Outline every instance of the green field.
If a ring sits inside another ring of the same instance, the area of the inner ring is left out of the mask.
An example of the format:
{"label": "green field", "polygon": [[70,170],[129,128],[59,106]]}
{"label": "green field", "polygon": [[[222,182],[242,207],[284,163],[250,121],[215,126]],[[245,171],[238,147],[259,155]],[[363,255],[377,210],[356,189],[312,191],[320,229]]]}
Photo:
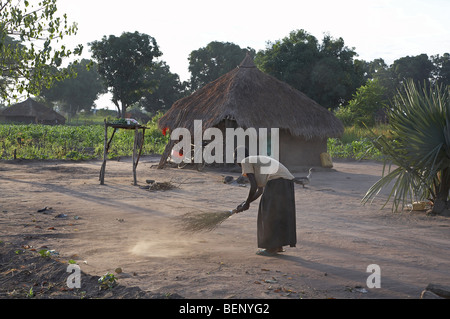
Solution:
{"label": "green field", "polygon": [[[82,160],[102,158],[103,154],[104,136],[104,125],[99,124],[74,126],[70,125],[60,125],[54,126],[30,124],[28,125],[20,125],[2,124],[0,127],[0,159],[43,159]],[[115,135],[108,154],[109,158],[121,156],[131,156],[133,152],[134,136],[134,130],[123,130],[119,129]],[[162,153],[167,142],[167,137],[163,136],[161,132],[157,127],[156,122],[154,121],[147,124],[148,128],[145,133],[145,139],[142,154],[157,154]],[[109,128],[109,138],[113,130]]]}
{"label": "green field", "polygon": [[[100,124],[86,125],[62,125],[54,126],[30,124],[26,125],[0,124],[0,159],[7,160],[16,158],[21,159],[47,159],[70,160],[82,160],[102,158],[103,154],[104,134],[104,126]],[[328,152],[333,158],[374,159],[382,159],[379,151],[373,148],[368,130],[355,127],[347,127],[341,139],[333,138],[328,140]],[[143,151],[143,155],[156,154],[162,154],[169,136],[163,136],[157,125],[156,116],[147,126]],[[119,130],[116,133],[108,155],[111,158],[122,156],[131,156],[133,151],[134,130]],[[374,129],[375,133],[379,134],[387,132],[387,127],[382,126]],[[113,130],[109,129],[109,137]]]}

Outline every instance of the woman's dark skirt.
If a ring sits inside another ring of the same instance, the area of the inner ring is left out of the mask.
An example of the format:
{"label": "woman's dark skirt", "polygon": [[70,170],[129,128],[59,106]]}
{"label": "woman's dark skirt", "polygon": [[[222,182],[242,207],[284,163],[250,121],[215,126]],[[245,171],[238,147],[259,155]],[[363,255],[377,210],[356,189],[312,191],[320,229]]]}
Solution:
{"label": "woman's dark skirt", "polygon": [[296,214],[295,203],[294,184],[292,180],[280,179],[270,180],[266,185],[259,205],[257,225],[257,236],[258,248],[271,249],[289,245],[294,248],[297,240],[296,235]]}

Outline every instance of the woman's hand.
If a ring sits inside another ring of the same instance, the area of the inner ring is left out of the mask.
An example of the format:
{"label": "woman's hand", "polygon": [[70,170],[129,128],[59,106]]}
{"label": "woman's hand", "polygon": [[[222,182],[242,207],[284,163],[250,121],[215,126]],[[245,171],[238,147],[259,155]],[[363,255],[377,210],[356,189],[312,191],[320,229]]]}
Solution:
{"label": "woman's hand", "polygon": [[248,210],[250,205],[246,201],[238,205],[236,209],[235,210],[236,213],[242,212],[243,211]]}

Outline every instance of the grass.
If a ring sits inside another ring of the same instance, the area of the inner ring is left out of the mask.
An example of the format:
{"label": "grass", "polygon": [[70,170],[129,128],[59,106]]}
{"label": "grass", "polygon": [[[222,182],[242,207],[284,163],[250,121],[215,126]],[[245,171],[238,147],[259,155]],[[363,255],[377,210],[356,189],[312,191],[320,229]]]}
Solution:
{"label": "grass", "polygon": [[328,139],[327,146],[328,152],[332,158],[338,158],[365,159],[381,160],[384,157],[380,151],[373,147],[371,130],[376,136],[383,135],[390,137],[389,128],[387,125],[380,125],[369,129],[356,126],[346,127],[341,138],[332,138]]}

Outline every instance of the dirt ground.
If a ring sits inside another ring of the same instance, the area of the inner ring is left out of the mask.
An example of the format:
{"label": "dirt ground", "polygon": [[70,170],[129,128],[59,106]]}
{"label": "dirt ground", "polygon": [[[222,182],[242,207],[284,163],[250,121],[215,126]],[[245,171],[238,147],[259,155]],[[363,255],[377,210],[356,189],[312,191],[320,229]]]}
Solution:
{"label": "dirt ground", "polygon": [[[416,299],[430,282],[450,286],[450,217],[428,216],[423,211],[392,213],[390,207],[380,210],[384,194],[371,205],[360,205],[361,197],[381,175],[382,164],[370,161],[335,161],[333,170],[315,169],[311,184],[306,188],[295,185],[298,245],[294,248],[286,247],[286,252],[270,257],[256,255],[256,219],[258,202],[252,204],[248,211],[233,216],[211,233],[185,233],[177,226],[178,218],[184,213],[195,210],[232,210],[247,197],[248,187],[222,181],[227,174],[237,178],[240,173],[207,169],[201,172],[191,169],[168,168],[161,170],[154,168],[160,158],[150,156],[141,158],[137,172],[139,186],[133,186],[131,159],[109,160],[106,167],[105,185],[98,184],[101,161],[72,162],[58,161],[9,161],[0,163],[0,298],[171,298],[204,299],[248,298],[265,299],[322,299],[326,298],[349,299]],[[82,271],[81,288],[67,288],[69,259],[75,261]],[[380,288],[367,287],[367,279],[371,274],[366,268],[374,263],[380,267]],[[143,188],[149,179],[159,182],[169,182],[178,187],[170,190],[158,191]],[[107,273],[114,274],[116,287],[102,289],[97,279]],[[51,250],[54,254],[47,258],[39,255],[42,250]]]}

